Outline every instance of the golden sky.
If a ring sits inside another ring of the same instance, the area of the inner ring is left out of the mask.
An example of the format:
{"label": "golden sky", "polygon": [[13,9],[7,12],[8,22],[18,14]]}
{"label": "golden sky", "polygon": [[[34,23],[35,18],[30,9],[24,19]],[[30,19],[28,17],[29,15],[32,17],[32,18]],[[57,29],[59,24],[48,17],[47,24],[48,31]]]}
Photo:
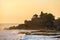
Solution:
{"label": "golden sky", "polygon": [[60,0],[0,0],[0,23],[23,23],[25,19],[29,19],[27,20],[32,19],[30,18],[34,15],[33,14],[37,13],[38,15],[41,11],[51,13],[57,17],[55,18],[60,17]]}

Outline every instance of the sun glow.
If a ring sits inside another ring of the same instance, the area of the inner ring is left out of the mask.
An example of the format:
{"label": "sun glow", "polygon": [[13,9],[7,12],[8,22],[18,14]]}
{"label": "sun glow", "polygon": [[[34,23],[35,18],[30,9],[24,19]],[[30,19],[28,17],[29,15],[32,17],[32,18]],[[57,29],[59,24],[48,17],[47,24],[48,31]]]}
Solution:
{"label": "sun glow", "polygon": [[55,18],[60,17],[60,13],[59,15],[60,11],[60,0],[0,0],[0,23],[24,23],[22,22],[26,19],[30,20],[28,19],[31,19],[32,15],[35,13],[39,14],[41,11],[47,12],[51,12],[52,13],[57,17]]}

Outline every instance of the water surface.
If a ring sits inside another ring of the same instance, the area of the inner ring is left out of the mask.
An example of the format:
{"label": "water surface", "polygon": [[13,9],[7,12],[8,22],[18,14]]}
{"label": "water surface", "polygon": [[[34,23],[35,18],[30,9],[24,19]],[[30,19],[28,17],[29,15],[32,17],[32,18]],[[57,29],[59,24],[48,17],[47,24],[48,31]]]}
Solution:
{"label": "water surface", "polygon": [[[17,33],[21,30],[17,31],[19,30],[7,30],[9,31],[5,30],[6,31],[0,31],[0,40],[60,40],[60,38],[53,38],[57,36],[50,36],[38,35],[27,35],[19,34]],[[23,38],[22,39],[22,37],[23,37]]]}

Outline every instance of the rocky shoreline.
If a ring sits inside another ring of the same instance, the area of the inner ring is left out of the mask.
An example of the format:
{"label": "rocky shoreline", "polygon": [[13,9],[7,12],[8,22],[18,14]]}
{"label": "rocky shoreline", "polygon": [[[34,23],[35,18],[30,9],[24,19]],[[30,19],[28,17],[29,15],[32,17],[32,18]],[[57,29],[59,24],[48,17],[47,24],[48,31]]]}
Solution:
{"label": "rocky shoreline", "polygon": [[52,31],[29,31],[31,32],[27,31],[29,32],[20,32],[17,34],[21,34],[32,35],[60,35],[60,32]]}

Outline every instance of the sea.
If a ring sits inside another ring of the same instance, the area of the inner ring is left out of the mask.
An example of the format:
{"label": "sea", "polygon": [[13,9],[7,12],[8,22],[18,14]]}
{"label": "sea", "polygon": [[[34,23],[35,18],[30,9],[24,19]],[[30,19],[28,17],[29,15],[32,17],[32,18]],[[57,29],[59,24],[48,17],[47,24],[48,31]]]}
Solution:
{"label": "sea", "polygon": [[[60,38],[55,38],[58,36],[60,36],[60,35],[49,35],[51,36],[43,35],[30,35],[22,34],[18,34],[19,32],[32,31],[32,30],[4,30],[0,30],[0,40],[60,40]],[[14,26],[15,25],[16,26],[18,24],[0,24],[0,28],[3,27],[1,28],[6,27]],[[35,31],[37,30],[33,30],[34,31]]]}
{"label": "sea", "polygon": [[58,35],[53,35],[55,36],[51,35],[50,36],[44,35],[30,35],[22,34],[18,34],[18,32],[22,31],[20,30],[4,30],[0,31],[0,40],[60,40],[60,38],[55,38],[56,36],[60,36]]}

